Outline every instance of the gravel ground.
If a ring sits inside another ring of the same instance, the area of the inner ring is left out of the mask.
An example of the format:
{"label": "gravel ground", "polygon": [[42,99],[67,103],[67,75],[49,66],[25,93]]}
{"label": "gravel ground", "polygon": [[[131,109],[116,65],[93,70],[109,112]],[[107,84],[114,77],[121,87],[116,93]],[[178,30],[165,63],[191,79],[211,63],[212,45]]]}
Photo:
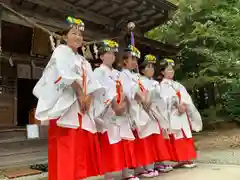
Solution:
{"label": "gravel ground", "polygon": [[221,150],[236,149],[240,149],[240,128],[238,128],[234,129],[221,131],[207,132],[203,132],[196,136],[195,138],[196,142],[196,146],[198,150],[203,151],[216,151]]}

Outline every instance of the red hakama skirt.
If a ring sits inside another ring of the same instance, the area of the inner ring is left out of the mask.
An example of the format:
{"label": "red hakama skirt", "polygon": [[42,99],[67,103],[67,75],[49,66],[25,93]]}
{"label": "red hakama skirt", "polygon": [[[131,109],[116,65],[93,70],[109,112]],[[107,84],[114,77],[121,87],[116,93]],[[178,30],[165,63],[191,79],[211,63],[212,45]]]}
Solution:
{"label": "red hakama skirt", "polygon": [[147,137],[141,139],[138,135],[137,131],[135,129],[134,134],[136,139],[134,141],[134,151],[136,159],[136,166],[134,167],[146,166],[155,162],[156,160],[155,153],[153,146],[153,135],[151,135]]}
{"label": "red hakama skirt", "polygon": [[110,144],[107,132],[103,133],[99,133],[99,136],[102,154],[102,168],[104,173],[119,171],[123,170],[122,169],[127,167],[127,165],[125,161],[124,146],[123,142],[121,141],[117,143],[113,144]]}
{"label": "red hakama skirt", "polygon": [[152,137],[152,145],[151,147],[153,148],[156,160],[155,162],[167,161],[171,161],[172,159],[172,154],[171,145],[166,140],[163,136],[162,134],[153,134]]}
{"label": "red hakama skirt", "polygon": [[[92,133],[88,131],[84,130],[80,128],[76,129],[67,128],[63,128],[56,125],[56,120],[50,120],[49,128],[48,145],[48,169],[49,173],[48,178],[50,180],[73,180],[87,178],[87,177],[100,175],[102,174],[101,165],[101,153],[99,141],[97,133]],[[81,123],[81,116],[79,116],[79,120]]]}
{"label": "red hakama skirt", "polygon": [[[184,137],[179,139],[176,139],[173,134],[171,134],[169,135],[170,139],[168,140],[167,140],[170,145],[168,146],[171,147],[172,155],[172,161],[180,162],[183,161],[191,161],[197,158],[197,155],[194,144],[194,140],[192,136],[192,138],[187,138],[184,134]],[[185,133],[182,130],[183,134]]]}
{"label": "red hakama skirt", "polygon": [[151,146],[152,141],[150,137],[150,136],[146,138],[142,139],[139,138],[136,131],[134,131],[134,134],[136,139],[131,141],[129,140],[123,140],[115,144],[110,144],[108,138],[107,133],[100,135],[101,137],[101,142],[102,156],[103,156],[102,160],[104,172],[110,172],[119,171],[125,168],[130,168],[128,169],[135,168],[141,166],[148,165],[154,162],[155,158]]}
{"label": "red hakama skirt", "polygon": [[[197,155],[194,144],[194,140],[192,136],[192,138],[187,138],[187,137],[183,129],[182,130],[183,138],[177,139],[176,139],[172,133],[170,136],[170,143],[172,147],[173,155],[172,160],[175,161],[179,162],[182,161],[190,161],[194,159],[196,159]],[[179,103],[181,103],[181,95],[180,91],[177,91],[176,93],[177,97],[178,95]],[[191,123],[189,119],[188,115],[187,113],[187,118],[190,130],[192,130],[192,128]]]}

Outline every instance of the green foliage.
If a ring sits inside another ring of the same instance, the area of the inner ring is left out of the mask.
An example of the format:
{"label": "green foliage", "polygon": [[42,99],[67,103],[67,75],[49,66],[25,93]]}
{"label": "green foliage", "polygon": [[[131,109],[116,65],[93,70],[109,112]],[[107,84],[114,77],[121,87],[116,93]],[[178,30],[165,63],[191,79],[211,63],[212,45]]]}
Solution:
{"label": "green foliage", "polygon": [[[237,107],[239,113],[240,107],[229,97],[233,96],[228,88],[233,88],[233,85],[229,86],[229,84],[233,84],[240,74],[240,0],[170,0],[174,3],[177,4],[179,8],[171,20],[167,23],[154,29],[147,33],[147,36],[153,39],[163,42],[173,44],[179,47],[181,58],[182,56],[180,67],[176,72],[178,80],[180,80],[187,88],[198,87],[202,87],[213,82],[217,83],[220,101],[218,102],[223,103],[223,94],[228,97],[228,113],[232,106]],[[225,89],[224,93],[221,89]],[[235,112],[232,113],[234,117]]]}
{"label": "green foliage", "polygon": [[234,119],[240,122],[240,79],[236,80],[234,80],[230,85],[230,87],[226,93],[225,93],[223,97],[225,101],[224,101],[225,103],[224,104],[225,108],[230,116]]}

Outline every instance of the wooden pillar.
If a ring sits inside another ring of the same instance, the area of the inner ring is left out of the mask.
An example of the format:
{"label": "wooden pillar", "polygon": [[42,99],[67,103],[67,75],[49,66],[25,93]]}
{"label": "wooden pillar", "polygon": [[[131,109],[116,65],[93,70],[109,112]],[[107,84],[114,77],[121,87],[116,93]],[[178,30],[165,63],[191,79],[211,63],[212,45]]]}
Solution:
{"label": "wooden pillar", "polygon": [[[0,56],[2,53],[2,13],[3,9],[1,5],[0,10]],[[1,64],[2,58],[0,58],[0,76],[2,76],[1,69]]]}

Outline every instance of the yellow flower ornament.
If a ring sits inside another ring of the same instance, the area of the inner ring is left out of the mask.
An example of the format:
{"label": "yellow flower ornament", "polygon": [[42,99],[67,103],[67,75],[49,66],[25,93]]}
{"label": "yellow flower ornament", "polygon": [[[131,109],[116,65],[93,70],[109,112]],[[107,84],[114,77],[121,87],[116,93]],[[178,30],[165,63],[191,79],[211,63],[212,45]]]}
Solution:
{"label": "yellow flower ornament", "polygon": [[83,21],[80,19],[75,18],[70,16],[67,17],[67,22],[69,23],[71,27],[76,26],[79,30],[84,31],[84,26],[85,26]]}
{"label": "yellow flower ornament", "polygon": [[105,52],[111,51],[116,52],[118,52],[118,48],[119,46],[117,42],[110,40],[103,40],[103,45],[102,46]]}
{"label": "yellow flower ornament", "polygon": [[164,61],[168,63],[169,66],[175,66],[175,64],[174,60],[170,59],[164,59]]}
{"label": "yellow flower ornament", "polygon": [[131,53],[132,56],[139,58],[141,57],[141,54],[139,50],[135,47],[131,45],[129,45],[127,50]]}
{"label": "yellow flower ornament", "polygon": [[157,60],[155,56],[150,54],[146,55],[144,58],[144,60],[146,63],[150,63],[155,64]]}

